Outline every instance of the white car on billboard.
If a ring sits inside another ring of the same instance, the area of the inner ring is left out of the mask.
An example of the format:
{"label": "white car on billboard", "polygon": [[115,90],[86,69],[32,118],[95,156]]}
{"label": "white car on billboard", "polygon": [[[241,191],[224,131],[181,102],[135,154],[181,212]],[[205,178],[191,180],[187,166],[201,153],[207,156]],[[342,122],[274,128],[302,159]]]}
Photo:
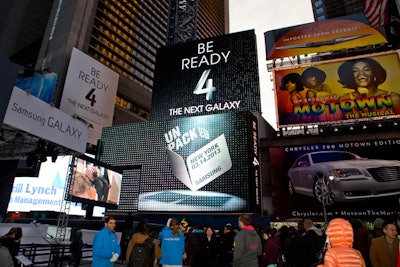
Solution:
{"label": "white car on billboard", "polygon": [[289,191],[292,195],[296,193],[303,195],[314,197],[324,204],[329,205],[338,202],[357,201],[396,195],[400,195],[400,161],[396,160],[372,159],[367,159],[346,151],[318,151],[304,154],[296,159],[293,165],[288,171],[288,183]]}

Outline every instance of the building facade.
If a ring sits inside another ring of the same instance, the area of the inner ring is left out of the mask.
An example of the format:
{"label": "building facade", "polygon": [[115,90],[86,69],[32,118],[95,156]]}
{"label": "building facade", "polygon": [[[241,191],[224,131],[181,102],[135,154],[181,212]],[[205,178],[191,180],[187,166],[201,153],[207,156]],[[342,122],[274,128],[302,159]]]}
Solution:
{"label": "building facade", "polygon": [[[55,106],[59,106],[71,51],[74,46],[120,74],[113,124],[148,121],[150,112],[154,71],[157,49],[166,44],[166,34],[169,0],[155,1],[102,0],[94,1],[61,1],[40,0],[40,5],[38,1],[24,0],[17,3],[13,1],[4,1],[0,4],[3,15],[0,20],[1,24],[0,29],[1,35],[0,56],[8,58],[22,67],[26,76],[45,71],[50,71],[58,74],[59,79],[53,101]],[[199,0],[197,4],[197,25],[196,40],[228,33],[228,0],[222,1]]]}
{"label": "building facade", "polygon": [[363,0],[337,0],[339,1],[331,0],[312,0],[312,5],[314,16],[315,21],[317,21],[329,19],[363,12]]}

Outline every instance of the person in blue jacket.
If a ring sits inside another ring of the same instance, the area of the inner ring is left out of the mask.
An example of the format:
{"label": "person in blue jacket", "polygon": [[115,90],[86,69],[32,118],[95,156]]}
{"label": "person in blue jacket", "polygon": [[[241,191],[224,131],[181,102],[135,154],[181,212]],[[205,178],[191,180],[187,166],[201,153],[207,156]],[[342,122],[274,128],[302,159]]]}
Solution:
{"label": "person in blue jacket", "polygon": [[162,258],[160,259],[160,263],[164,267],[181,267],[183,264],[183,260],[185,257],[185,244],[184,233],[179,230],[179,224],[178,220],[174,218],[170,218],[167,223],[167,224],[162,230],[159,234],[159,239],[161,242],[161,246]]}
{"label": "person in blue jacket", "polygon": [[113,267],[115,262],[117,261],[121,253],[121,249],[116,236],[115,232],[116,220],[112,217],[106,217],[104,223],[104,228],[96,234],[93,240],[93,258],[92,267]]}

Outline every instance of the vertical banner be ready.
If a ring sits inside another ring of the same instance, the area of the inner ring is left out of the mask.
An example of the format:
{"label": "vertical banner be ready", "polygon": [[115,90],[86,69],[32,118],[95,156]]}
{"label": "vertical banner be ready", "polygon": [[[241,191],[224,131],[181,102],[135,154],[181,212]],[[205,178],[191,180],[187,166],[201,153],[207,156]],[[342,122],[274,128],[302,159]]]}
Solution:
{"label": "vertical banner be ready", "polygon": [[67,74],[60,106],[61,110],[82,120],[89,126],[88,143],[95,144],[100,139],[103,127],[111,126],[112,122],[116,92],[118,87],[119,74],[75,48],[73,48]]}

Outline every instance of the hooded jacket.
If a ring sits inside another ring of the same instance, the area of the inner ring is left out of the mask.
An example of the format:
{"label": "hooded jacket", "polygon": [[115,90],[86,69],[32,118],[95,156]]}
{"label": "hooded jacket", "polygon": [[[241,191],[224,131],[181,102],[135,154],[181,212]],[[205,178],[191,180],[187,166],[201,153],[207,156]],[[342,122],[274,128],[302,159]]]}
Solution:
{"label": "hooded jacket", "polygon": [[237,233],[234,239],[235,247],[233,253],[233,267],[258,267],[258,257],[262,252],[262,248],[261,239],[256,230],[251,226],[245,226]]}
{"label": "hooded jacket", "polygon": [[363,258],[358,250],[352,248],[353,240],[353,230],[350,222],[344,219],[340,218],[332,219],[327,227],[326,234],[329,240],[328,250],[326,251],[324,259],[324,264],[317,266],[320,267],[365,267],[365,263]]}

